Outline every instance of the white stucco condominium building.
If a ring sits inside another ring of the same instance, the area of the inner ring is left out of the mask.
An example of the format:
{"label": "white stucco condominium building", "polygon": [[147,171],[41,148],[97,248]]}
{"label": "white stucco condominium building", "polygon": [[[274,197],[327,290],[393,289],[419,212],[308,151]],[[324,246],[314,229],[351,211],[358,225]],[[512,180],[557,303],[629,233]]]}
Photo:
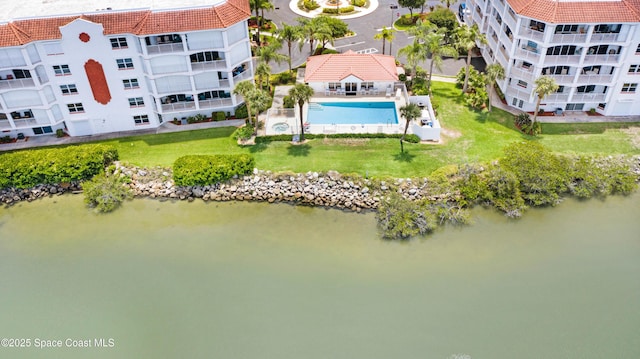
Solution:
{"label": "white stucco condominium building", "polygon": [[498,62],[505,68],[506,78],[498,83],[509,105],[527,111],[535,110],[536,97],[534,80],[543,75],[553,76],[560,86],[557,92],[544,98],[541,108],[547,111],[588,111],[592,109],[603,115],[614,116],[640,115],[640,0],[596,0],[592,1],[570,0],[467,0],[467,8],[464,18],[467,23],[476,23],[488,39],[488,45],[482,47],[482,55],[488,63]]}
{"label": "white stucco condominium building", "polygon": [[[88,0],[22,0],[4,4],[0,22],[0,136],[28,136],[52,134],[61,129],[74,136],[153,128],[160,126],[163,122],[199,114],[208,116],[217,111],[232,114],[243,101],[241,97],[233,95],[233,87],[240,81],[254,78],[247,22],[250,12],[248,0],[184,0],[178,3],[167,0],[139,0],[135,2]],[[131,10],[130,3],[142,7]]]}

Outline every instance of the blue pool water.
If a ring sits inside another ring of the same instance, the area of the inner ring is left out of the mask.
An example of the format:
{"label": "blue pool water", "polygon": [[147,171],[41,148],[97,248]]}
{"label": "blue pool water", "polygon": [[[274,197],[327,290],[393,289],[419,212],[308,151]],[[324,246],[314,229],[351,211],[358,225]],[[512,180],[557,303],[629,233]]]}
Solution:
{"label": "blue pool water", "polygon": [[310,103],[307,117],[307,121],[311,124],[398,124],[395,102],[326,102],[324,103]]}

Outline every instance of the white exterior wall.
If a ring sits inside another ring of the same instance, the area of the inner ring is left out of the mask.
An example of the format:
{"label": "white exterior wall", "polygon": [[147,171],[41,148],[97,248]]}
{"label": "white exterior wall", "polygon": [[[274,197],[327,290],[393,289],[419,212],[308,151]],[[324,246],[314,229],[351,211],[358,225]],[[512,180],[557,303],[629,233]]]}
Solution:
{"label": "white exterior wall", "polygon": [[[482,32],[487,35],[488,45],[482,46],[482,55],[488,64],[499,62],[505,69],[505,80],[497,83],[504,93],[508,104],[526,111],[534,111],[536,101],[534,80],[543,75],[543,69],[553,66],[570,66],[570,72],[552,75],[560,85],[564,86],[564,92],[548,96],[543,100],[542,109],[549,111],[559,108],[566,110],[571,107],[567,104],[583,104],[583,112],[594,108],[601,114],[615,116],[640,115],[640,73],[628,74],[630,65],[640,64],[640,53],[636,53],[636,49],[640,44],[640,23],[620,23],[622,27],[619,34],[594,35],[595,26],[601,24],[612,24],[611,22],[595,23],[567,23],[559,24],[545,23],[545,29],[543,33],[531,29],[529,25],[532,19],[521,16],[510,10],[507,0],[467,0],[466,4],[469,10],[464,19],[469,24],[477,24]],[[547,48],[572,44],[582,50],[577,55],[546,55]],[[589,55],[588,48],[599,45],[621,46],[620,54]],[[585,30],[572,34],[555,34],[555,25],[572,25],[577,25]],[[613,73],[583,73],[583,69],[589,66],[614,67]],[[578,93],[578,87],[592,85],[599,89],[607,85],[607,93]],[[638,83],[638,90],[634,93],[620,93],[624,83]],[[530,41],[537,44],[537,52],[531,52]],[[528,68],[522,67],[524,60],[531,64]],[[511,32],[511,36],[507,36],[507,26]],[[598,106],[603,103],[607,105],[604,109]],[[498,14],[502,22],[498,21]]]}
{"label": "white exterior wall", "polygon": [[[246,20],[227,28],[177,34],[182,38],[182,42],[165,46],[147,46],[146,37],[129,34],[104,35],[102,25],[78,19],[60,28],[62,39],[55,41],[38,41],[23,46],[0,49],[0,75],[4,80],[15,70],[28,70],[32,78],[0,82],[0,130],[3,136],[9,135],[14,137],[19,133],[29,136],[55,133],[56,129],[65,128],[70,135],[76,136],[154,128],[162,124],[158,118],[161,114],[164,122],[201,113],[210,117],[213,111],[233,112],[243,99],[232,94],[236,82],[253,79],[253,68]],[[111,99],[105,105],[96,101],[84,67],[90,58],[100,63],[107,82]],[[204,51],[217,51],[222,60],[192,65],[190,55]],[[112,49],[110,38],[126,38],[127,48]],[[118,69],[116,59],[132,59],[133,69]],[[64,76],[56,75],[53,69],[57,65],[68,65],[71,73]],[[194,99],[190,102],[161,103],[168,96]],[[78,94],[63,94],[60,85],[76,85]],[[124,79],[137,79],[139,88],[135,89],[124,89]],[[128,98],[143,98],[144,106],[130,107]],[[72,113],[67,105],[81,103],[85,111]],[[147,115],[149,124],[136,124],[133,117]],[[183,78],[182,85],[174,89],[170,85],[175,78]],[[12,118],[11,113],[18,112],[23,115],[29,111],[30,118]],[[87,33],[90,38],[87,43],[79,39],[80,33]],[[221,90],[224,97],[205,98],[204,92],[218,96]],[[152,45],[157,35],[150,35]],[[41,133],[44,126],[47,133]]]}

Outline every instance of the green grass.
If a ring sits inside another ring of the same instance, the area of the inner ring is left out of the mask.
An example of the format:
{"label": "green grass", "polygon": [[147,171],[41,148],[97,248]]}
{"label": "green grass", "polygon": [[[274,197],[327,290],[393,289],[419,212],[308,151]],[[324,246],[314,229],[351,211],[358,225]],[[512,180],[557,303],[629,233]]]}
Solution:
{"label": "green grass", "polygon": [[229,137],[236,128],[218,128],[204,130],[130,137],[104,141],[117,147],[121,160],[140,166],[170,166],[178,157],[189,154],[221,154],[250,153],[255,156],[257,167],[264,170],[302,172],[336,170],[341,172],[372,176],[413,177],[425,176],[437,168],[450,164],[491,161],[500,157],[505,146],[513,141],[532,140],[539,141],[554,151],[567,152],[614,154],[640,154],[640,123],[628,124],[543,124],[543,135],[535,138],[523,135],[513,126],[513,115],[495,108],[492,112],[471,110],[463,105],[461,93],[454,84],[434,82],[434,97],[439,103],[438,117],[446,130],[458,134],[457,136],[444,136],[445,144],[405,144],[405,153],[401,154],[398,139],[313,139],[302,145],[293,145],[287,142],[274,142],[252,146],[240,147]]}

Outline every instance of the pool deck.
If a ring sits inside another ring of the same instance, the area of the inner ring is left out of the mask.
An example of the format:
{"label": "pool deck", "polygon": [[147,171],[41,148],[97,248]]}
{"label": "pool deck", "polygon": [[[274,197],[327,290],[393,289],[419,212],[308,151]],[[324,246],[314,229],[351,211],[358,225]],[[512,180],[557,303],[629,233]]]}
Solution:
{"label": "pool deck", "polygon": [[[318,92],[311,98],[310,103],[333,102],[395,102],[398,124],[311,124],[305,123],[304,133],[317,134],[354,133],[375,133],[398,134],[404,132],[405,120],[401,118],[399,109],[408,102],[402,93],[399,97],[395,94],[388,96],[383,92],[378,95],[357,95],[353,96],[337,95],[327,95]],[[297,105],[295,109],[287,109],[290,111],[274,110],[267,116],[265,127],[267,135],[286,134],[300,134],[297,112],[299,111]],[[303,118],[306,122],[308,111],[308,104],[303,105]],[[273,126],[284,128],[283,123],[287,123],[288,127],[285,131],[276,131]]]}

